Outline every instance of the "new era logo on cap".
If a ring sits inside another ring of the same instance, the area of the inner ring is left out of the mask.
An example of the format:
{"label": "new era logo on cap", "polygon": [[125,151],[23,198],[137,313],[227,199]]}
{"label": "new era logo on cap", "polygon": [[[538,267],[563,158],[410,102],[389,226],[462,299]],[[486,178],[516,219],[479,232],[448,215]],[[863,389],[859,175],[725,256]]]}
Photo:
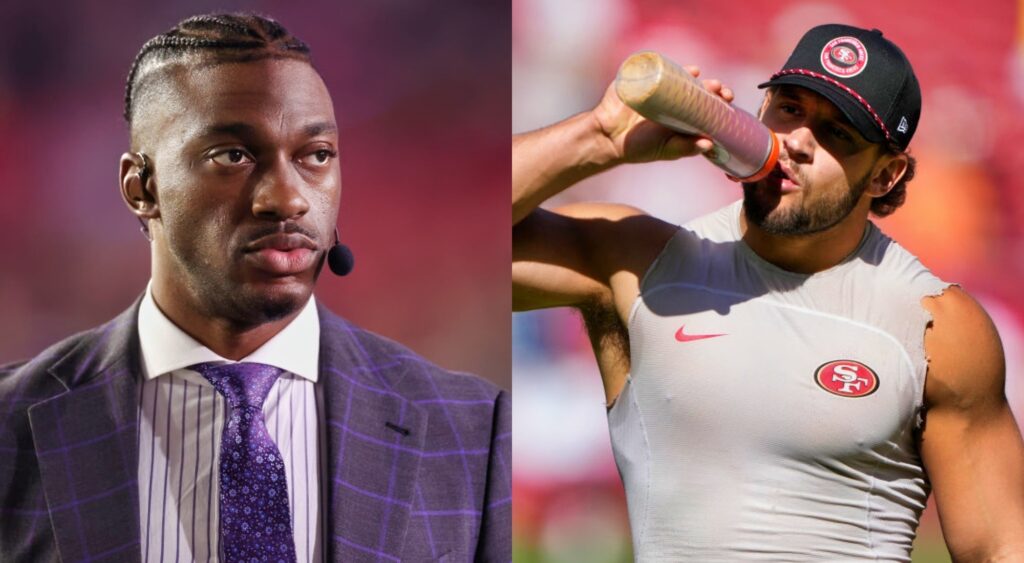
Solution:
{"label": "new era logo on cap", "polygon": [[894,145],[901,150],[905,150],[916,129],[920,114],[921,98],[919,85],[910,63],[902,51],[877,29],[867,30],[842,24],[828,24],[813,28],[804,35],[782,69],[759,87],[788,84],[811,89],[835,104],[865,138],[872,142]]}

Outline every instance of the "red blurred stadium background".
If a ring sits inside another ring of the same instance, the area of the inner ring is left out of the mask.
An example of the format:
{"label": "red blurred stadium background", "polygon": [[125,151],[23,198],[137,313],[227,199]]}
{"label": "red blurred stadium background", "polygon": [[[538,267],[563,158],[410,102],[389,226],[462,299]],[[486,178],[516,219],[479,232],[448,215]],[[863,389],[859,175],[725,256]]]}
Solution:
{"label": "red blurred stadium background", "polygon": [[[764,94],[755,87],[781,66],[802,34],[816,24],[838,22],[879,29],[904,49],[919,75],[924,101],[921,124],[910,150],[918,159],[918,176],[910,183],[907,204],[880,225],[944,279],[957,282],[982,301],[1000,329],[1009,362],[1007,391],[1019,421],[1024,413],[1024,296],[1019,288],[1024,268],[1024,112],[1024,5],[1020,0],[868,1],[857,2],[786,0],[774,2],[690,0],[514,0],[513,5],[513,132],[538,128],[594,106],[627,54],[644,48],[660,51],[679,63],[700,65],[705,76],[719,78],[735,90],[739,106],[754,112]],[[563,309],[514,315],[513,325],[514,447],[514,523],[517,561],[576,561],[594,563],[629,560],[630,548],[623,493],[610,451],[602,392],[592,352],[575,315]],[[740,198],[740,192],[718,170],[697,158],[686,161],[625,167],[592,179],[560,196],[559,201],[604,200],[628,202],[668,220],[680,223]],[[933,508],[928,508],[914,553],[914,561],[948,561]]]}
{"label": "red blurred stadium background", "polygon": [[510,5],[456,0],[421,2],[241,2],[236,0],[167,2],[16,1],[0,4],[0,307],[5,321],[0,336],[0,363],[30,357],[64,336],[101,323],[124,309],[143,291],[149,272],[148,247],[117,194],[118,157],[127,147],[127,130],[121,118],[125,77],[142,43],[190,15],[213,11],[255,11],[273,17],[312,47],[314,61],[332,93],[340,128],[343,191],[339,225],[342,239],[355,251],[355,272],[344,280],[325,273],[317,289],[318,299],[358,324],[399,341],[445,367],[479,373],[508,388],[510,380],[508,181]]}

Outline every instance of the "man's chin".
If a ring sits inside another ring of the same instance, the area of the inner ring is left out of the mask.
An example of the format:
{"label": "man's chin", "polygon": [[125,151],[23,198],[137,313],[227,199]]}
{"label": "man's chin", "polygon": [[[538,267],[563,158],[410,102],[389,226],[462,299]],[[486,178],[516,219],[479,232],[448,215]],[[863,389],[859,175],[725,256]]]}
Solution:
{"label": "man's chin", "polygon": [[782,208],[781,193],[777,190],[769,189],[764,180],[757,183],[743,183],[744,199],[744,212],[748,221],[756,226],[760,226],[774,216],[785,213]]}
{"label": "man's chin", "polygon": [[306,305],[312,293],[312,285],[303,283],[293,279],[290,283],[276,279],[273,283],[265,283],[248,284],[238,289],[233,300],[236,309],[235,314],[249,324],[256,325],[277,321],[297,313]]}
{"label": "man's chin", "polygon": [[802,211],[799,201],[765,201],[756,195],[744,199],[744,213],[749,224],[752,224],[769,234],[784,236],[807,234],[809,226],[809,217]]}

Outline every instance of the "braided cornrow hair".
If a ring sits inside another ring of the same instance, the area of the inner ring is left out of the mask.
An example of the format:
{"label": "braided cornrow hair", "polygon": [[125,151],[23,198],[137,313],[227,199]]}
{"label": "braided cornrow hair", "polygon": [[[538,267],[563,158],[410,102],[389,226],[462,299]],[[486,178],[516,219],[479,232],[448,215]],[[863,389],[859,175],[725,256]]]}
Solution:
{"label": "braided cornrow hair", "polygon": [[208,14],[195,16],[182,21],[170,30],[147,41],[135,58],[127,79],[125,98],[124,119],[131,125],[135,100],[139,95],[140,86],[152,70],[162,67],[166,63],[178,60],[184,63],[189,56],[203,55],[205,60],[217,62],[243,62],[268,58],[289,58],[310,62],[310,50],[304,42],[288,33],[284,27],[272,19],[253,14]]}

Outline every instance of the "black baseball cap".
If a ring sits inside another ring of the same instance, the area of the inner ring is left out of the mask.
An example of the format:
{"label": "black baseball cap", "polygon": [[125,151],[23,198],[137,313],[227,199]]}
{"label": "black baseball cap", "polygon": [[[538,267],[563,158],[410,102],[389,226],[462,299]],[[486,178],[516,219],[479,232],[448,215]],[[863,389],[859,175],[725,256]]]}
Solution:
{"label": "black baseball cap", "polygon": [[759,86],[794,85],[811,89],[835,104],[864,137],[871,142],[886,144],[890,142],[901,150],[905,150],[916,130],[920,116],[921,98],[919,83],[905,54],[877,29],[868,30],[841,24],[827,24],[812,28],[801,39],[781,70]]}

